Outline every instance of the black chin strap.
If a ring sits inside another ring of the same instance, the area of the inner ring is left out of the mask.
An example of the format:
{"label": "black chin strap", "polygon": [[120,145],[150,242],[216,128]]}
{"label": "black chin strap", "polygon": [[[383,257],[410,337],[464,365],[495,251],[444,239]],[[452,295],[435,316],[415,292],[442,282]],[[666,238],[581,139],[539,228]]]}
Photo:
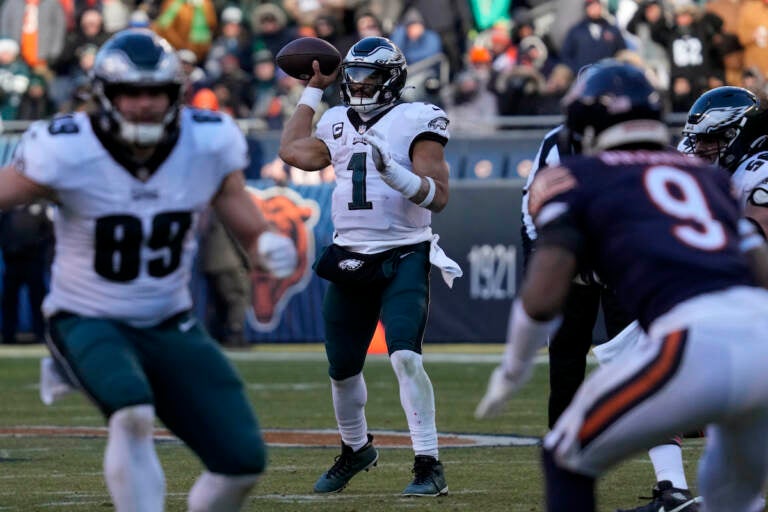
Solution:
{"label": "black chin strap", "polygon": [[139,179],[144,180],[155,172],[169,156],[179,138],[179,130],[175,122],[174,128],[166,131],[166,135],[155,147],[149,158],[143,160],[136,158],[134,150],[130,145],[120,139],[116,134],[118,129],[106,113],[92,115],[90,119],[93,130],[102,145],[118,164],[125,168],[128,172]]}

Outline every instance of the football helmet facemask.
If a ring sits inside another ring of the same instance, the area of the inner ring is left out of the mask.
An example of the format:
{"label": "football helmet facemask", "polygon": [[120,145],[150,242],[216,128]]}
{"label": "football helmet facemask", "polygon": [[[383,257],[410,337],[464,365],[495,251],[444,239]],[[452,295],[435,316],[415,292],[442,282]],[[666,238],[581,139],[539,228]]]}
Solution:
{"label": "football helmet facemask", "polygon": [[[119,32],[105,42],[97,52],[91,74],[93,94],[98,101],[104,127],[123,142],[137,146],[155,146],[177,129],[178,118],[182,97],[182,91],[185,81],[181,64],[171,45],[164,39],[147,29],[128,29]],[[169,96],[169,108],[160,122],[130,122],[118,111],[113,102],[116,96],[123,93],[133,94],[146,89],[153,90],[161,90]]]}
{"label": "football helmet facemask", "polygon": [[393,42],[383,37],[366,37],[352,46],[343,60],[341,68],[341,92],[343,103],[359,113],[374,113],[392,104],[399,99],[406,82],[407,70],[405,56]]}
{"label": "football helmet facemask", "polygon": [[663,107],[660,96],[645,76],[642,70],[629,64],[605,62],[589,70],[582,79],[576,81],[564,98],[562,103],[566,114],[566,125],[573,140],[580,145],[583,153],[590,154],[611,148],[640,145],[665,146],[669,144],[669,136],[666,126],[661,120]]}
{"label": "football helmet facemask", "polygon": [[749,147],[757,135],[757,120],[760,108],[760,103],[757,97],[747,89],[730,86],[723,86],[711,90],[701,95],[694,103],[688,113],[687,120],[682,132],[683,137],[677,149],[686,154],[692,154],[732,171],[746,154]]}

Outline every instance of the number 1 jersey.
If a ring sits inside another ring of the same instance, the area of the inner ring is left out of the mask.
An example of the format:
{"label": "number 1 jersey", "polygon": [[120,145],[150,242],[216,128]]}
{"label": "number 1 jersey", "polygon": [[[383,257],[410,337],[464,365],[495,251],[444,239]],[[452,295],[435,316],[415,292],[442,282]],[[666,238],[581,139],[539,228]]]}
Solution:
{"label": "number 1 jersey", "polygon": [[412,170],[411,153],[416,142],[423,139],[433,140],[445,145],[449,139],[447,115],[439,108],[427,103],[401,103],[367,121],[363,121],[352,108],[335,107],[327,111],[318,123],[315,136],[324,142],[329,150],[336,178],[336,185],[332,197],[332,219],[334,227],[334,242],[351,250],[363,253],[376,253],[396,247],[432,240],[430,211],[415,204],[385,183],[374,166],[370,147],[362,137],[367,131],[375,131],[385,143],[392,158],[406,169]]}
{"label": "number 1 jersey", "polygon": [[196,246],[195,229],[199,213],[205,209],[227,175],[246,166],[248,155],[243,134],[230,117],[216,113],[186,109],[180,113],[180,136],[167,155],[146,181],[139,180],[117,161],[101,142],[87,115],[80,113],[33,124],[24,135],[14,155],[14,166],[30,179],[55,191],[58,199],[55,220],[56,244],[50,291],[42,306],[47,316],[64,311],[84,316],[117,319],[138,327],[150,326],[192,306],[188,284]]}

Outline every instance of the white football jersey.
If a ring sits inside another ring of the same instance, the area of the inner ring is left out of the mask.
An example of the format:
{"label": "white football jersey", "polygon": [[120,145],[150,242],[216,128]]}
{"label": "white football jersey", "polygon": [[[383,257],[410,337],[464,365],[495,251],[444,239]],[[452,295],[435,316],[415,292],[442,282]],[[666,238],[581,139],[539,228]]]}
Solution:
{"label": "white football jersey", "polygon": [[768,151],[762,151],[751,156],[740,164],[734,172],[731,178],[731,182],[739,200],[739,203],[743,211],[753,190],[761,185],[768,189]]}
{"label": "white football jersey", "polygon": [[427,103],[401,103],[382,116],[363,122],[354,110],[339,106],[326,111],[318,123],[315,136],[324,142],[329,149],[336,178],[336,185],[332,197],[332,219],[334,227],[334,242],[350,250],[363,253],[376,253],[396,247],[432,240],[431,213],[428,209],[419,207],[383,181],[372,160],[371,149],[360,136],[367,131],[375,131],[388,145],[387,149],[395,161],[407,169],[412,170],[411,153],[414,142],[425,138],[445,144],[449,138],[447,115],[442,109]]}
{"label": "white football jersey", "polygon": [[196,248],[195,230],[199,213],[205,209],[227,174],[245,167],[248,158],[246,141],[231,117],[213,112],[184,109],[180,115],[180,136],[167,157],[145,183],[137,179],[108,152],[97,137],[86,114],[80,113],[33,124],[23,136],[14,156],[15,167],[32,180],[55,190],[59,201],[54,220],[56,243],[50,291],[44,302],[43,311],[50,316],[62,310],[84,316],[117,319],[138,327],[150,326],[193,305],[188,287],[191,266]]}

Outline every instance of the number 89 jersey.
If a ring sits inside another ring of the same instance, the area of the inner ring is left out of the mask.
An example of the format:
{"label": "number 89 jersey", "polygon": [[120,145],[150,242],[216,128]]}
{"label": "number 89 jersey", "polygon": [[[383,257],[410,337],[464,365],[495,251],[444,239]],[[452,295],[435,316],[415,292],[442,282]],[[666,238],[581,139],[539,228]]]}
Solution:
{"label": "number 89 jersey", "polygon": [[101,143],[87,116],[80,113],[33,124],[23,136],[14,156],[15,167],[30,179],[55,191],[58,201],[54,225],[56,241],[51,287],[43,308],[47,316],[63,310],[84,316],[117,319],[138,327],[153,325],[192,306],[188,285],[191,266],[196,248],[195,227],[199,213],[205,209],[227,174],[246,167],[247,147],[242,134],[230,117],[211,112],[183,110],[180,119],[180,136],[165,159],[146,181],[139,180],[126,170]]}
{"label": "number 89 jersey", "polygon": [[354,110],[343,107],[335,107],[327,111],[318,123],[315,136],[324,142],[329,150],[336,178],[336,185],[332,198],[332,219],[335,231],[334,242],[353,251],[364,253],[376,253],[396,247],[431,240],[431,211],[418,206],[387,185],[381,178],[373,163],[370,146],[365,143],[362,135],[369,130],[374,131],[384,140],[393,159],[407,169],[412,170],[411,154],[414,143],[425,138],[445,145],[449,139],[447,115],[440,108],[427,103],[402,103],[367,121],[363,121]]}

